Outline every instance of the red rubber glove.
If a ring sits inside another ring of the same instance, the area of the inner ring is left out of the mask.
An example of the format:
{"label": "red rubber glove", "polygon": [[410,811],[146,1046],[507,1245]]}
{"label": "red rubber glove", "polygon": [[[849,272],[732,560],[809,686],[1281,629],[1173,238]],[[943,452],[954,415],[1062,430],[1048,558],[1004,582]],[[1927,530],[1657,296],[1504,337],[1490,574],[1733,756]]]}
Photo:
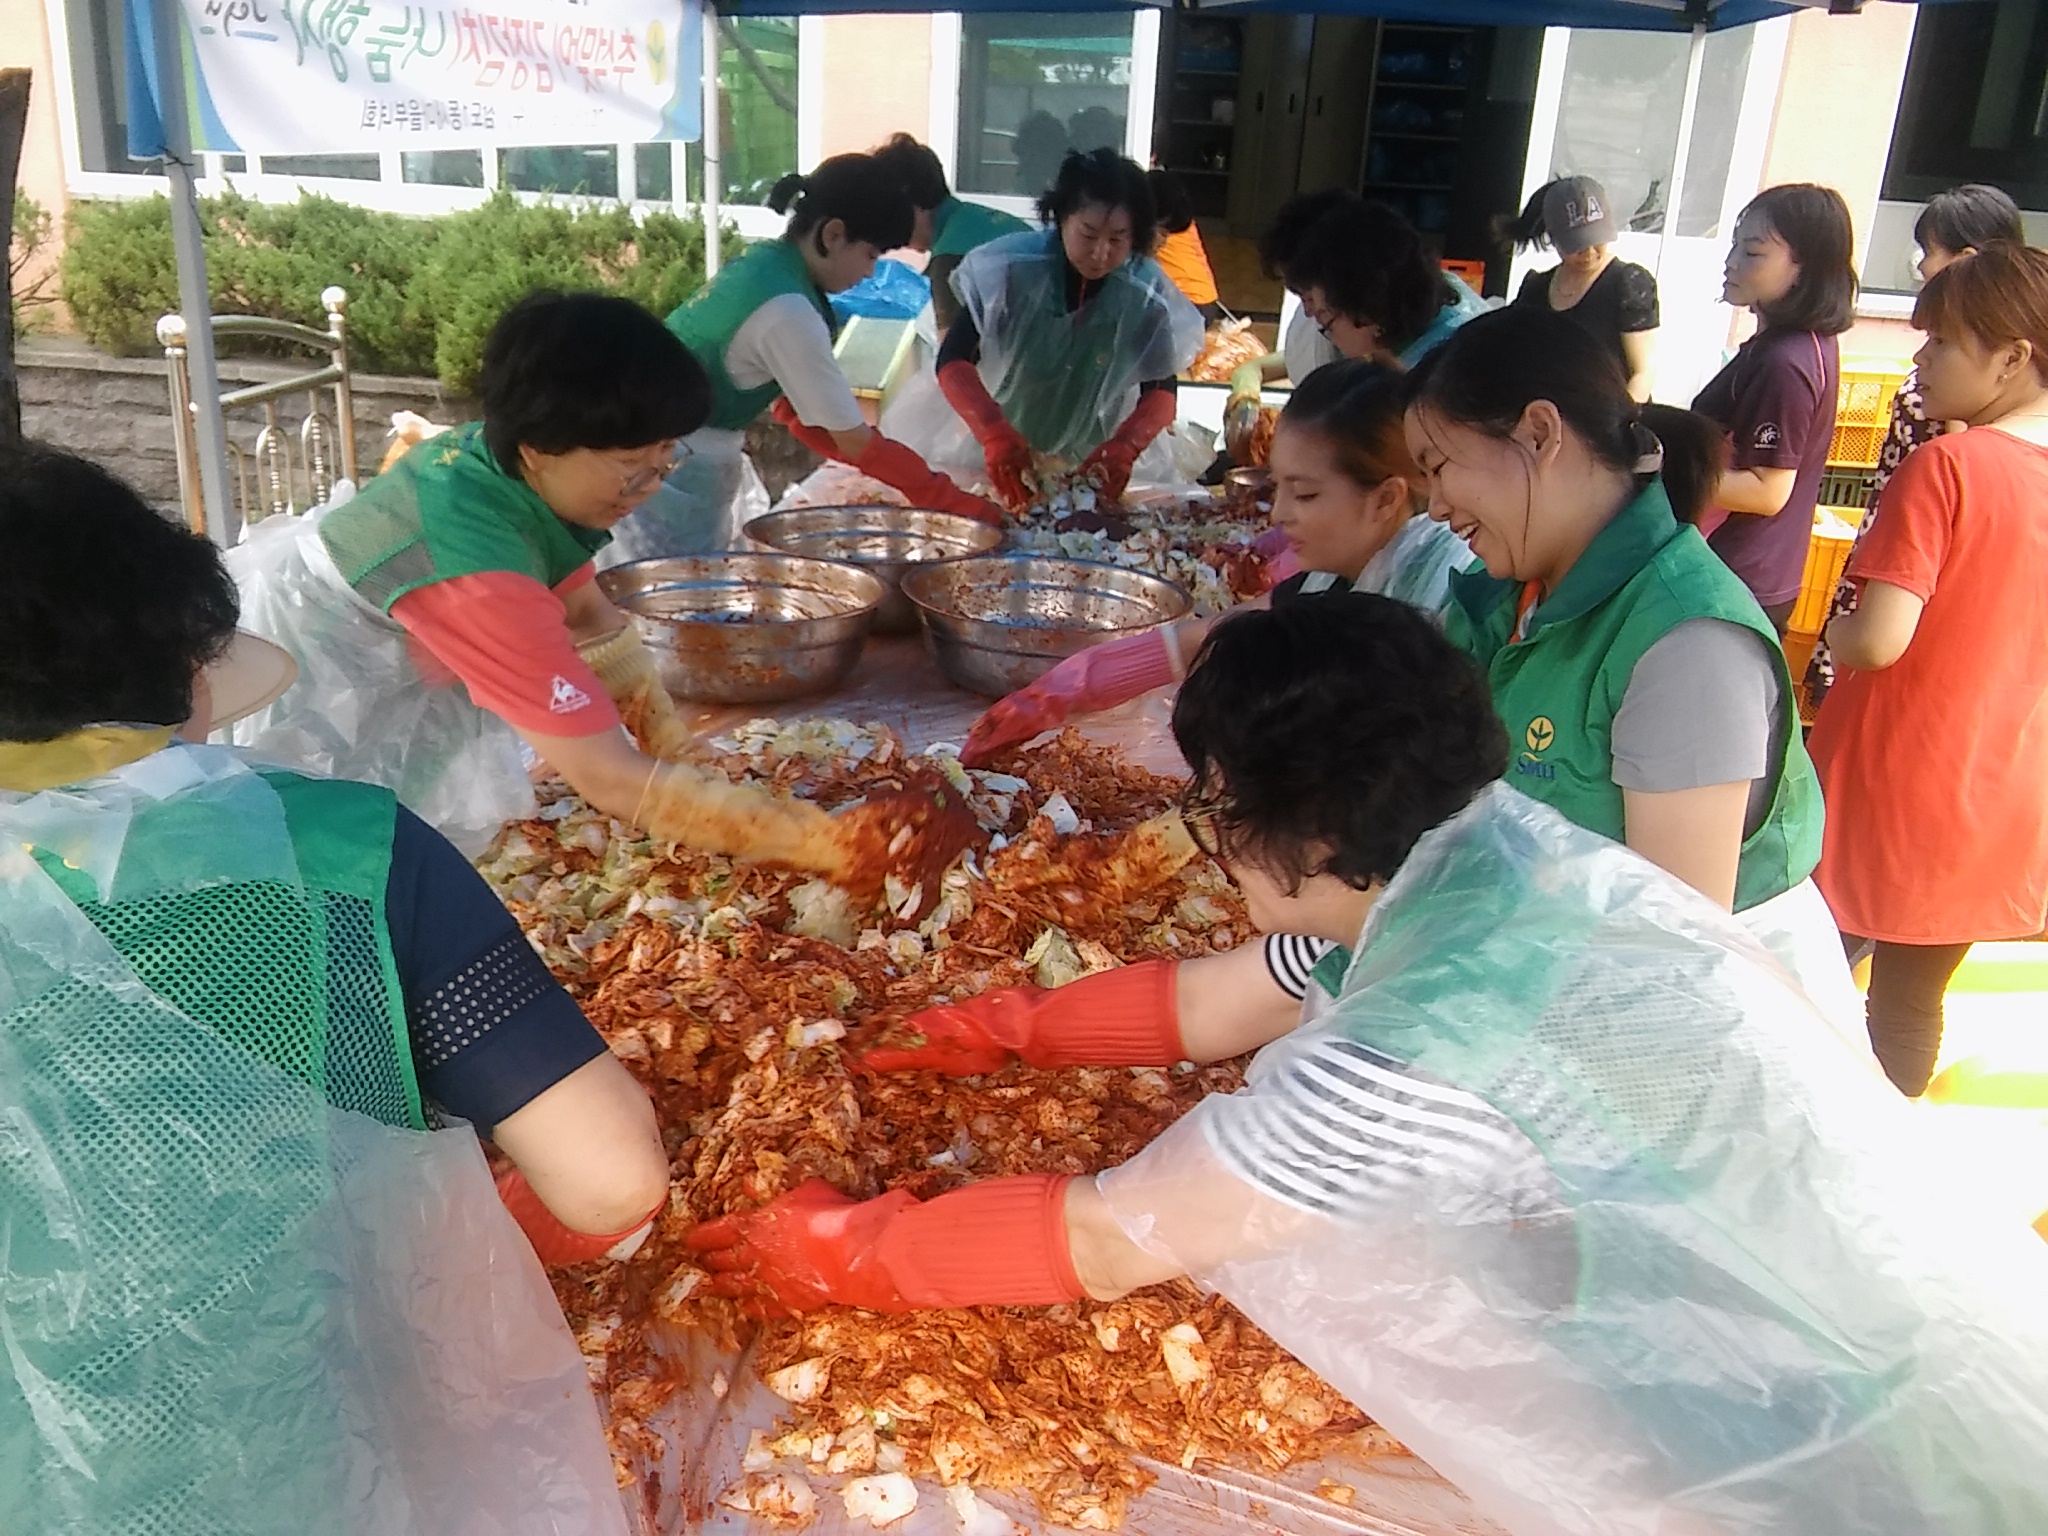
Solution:
{"label": "red rubber glove", "polygon": [[569,1228],[550,1212],[517,1168],[509,1168],[495,1179],[497,1191],[545,1266],[558,1267],[591,1262],[605,1258],[626,1259],[636,1252],[666,1203],[666,1197],[646,1216],[620,1232],[602,1235],[581,1233]]}
{"label": "red rubber glove", "polygon": [[984,767],[997,752],[1060,726],[1071,716],[1105,710],[1185,675],[1169,625],[1144,633],[1095,645],[1062,660],[1034,682],[996,702],[974,723],[959,758],[965,766]]}
{"label": "red rubber glove", "polygon": [[1094,480],[1109,500],[1119,500],[1127,487],[1134,464],[1147,445],[1172,423],[1177,409],[1176,395],[1170,389],[1141,391],[1137,405],[1115,434],[1091,453],[1081,466],[1083,473]]}
{"label": "red rubber glove", "polygon": [[1022,511],[1034,500],[1028,481],[1034,457],[1027,441],[1006,419],[981,378],[976,364],[961,360],[949,363],[937,373],[938,386],[982,447],[991,482],[999,499],[1012,511]]}
{"label": "red rubber glove", "polygon": [[1041,1070],[1070,1066],[1167,1066],[1184,1058],[1177,1004],[1177,961],[1153,960],[1098,973],[1053,990],[1026,985],[995,990],[961,1002],[924,1010],[908,1019],[904,1027],[922,1030],[926,1043],[913,1048],[872,1050],[860,1057],[859,1066],[877,1072],[930,1069],[952,1076],[975,1076],[1002,1069],[1014,1056]]}
{"label": "red rubber glove", "polygon": [[829,431],[803,423],[784,396],[773,404],[770,414],[800,442],[826,458],[851,464],[858,470],[904,494],[915,507],[959,514],[1001,527],[1007,519],[1002,507],[963,490],[947,476],[935,471],[911,449],[871,429],[868,446],[858,458],[849,459]]}
{"label": "red rubber glove", "polygon": [[1065,1177],[1028,1175],[990,1180],[920,1203],[905,1190],[857,1203],[815,1177],[756,1211],[702,1223],[684,1238],[713,1273],[709,1292],[741,1300],[747,1311],[770,1316],[809,1311],[833,1302],[883,1312],[985,1305],[1050,1305],[1078,1299],[1084,1294],[1072,1266],[1064,1218]]}

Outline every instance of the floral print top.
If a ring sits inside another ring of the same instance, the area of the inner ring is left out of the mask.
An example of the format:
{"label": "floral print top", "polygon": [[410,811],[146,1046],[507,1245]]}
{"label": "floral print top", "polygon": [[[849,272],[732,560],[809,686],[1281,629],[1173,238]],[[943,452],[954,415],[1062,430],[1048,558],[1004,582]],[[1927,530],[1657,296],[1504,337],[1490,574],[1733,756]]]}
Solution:
{"label": "floral print top", "polygon": [[[1850,558],[1875,522],[1882,490],[1910,451],[1945,432],[1947,423],[1926,416],[1915,373],[1910,373],[1894,397],[1887,431],[1875,470],[1869,505],[1865,511]],[[1804,679],[1811,707],[1817,710],[1834,681],[1834,666],[1824,636],[1815,647]],[[1837,586],[1826,622],[1857,609],[1860,589],[1845,577]]]}

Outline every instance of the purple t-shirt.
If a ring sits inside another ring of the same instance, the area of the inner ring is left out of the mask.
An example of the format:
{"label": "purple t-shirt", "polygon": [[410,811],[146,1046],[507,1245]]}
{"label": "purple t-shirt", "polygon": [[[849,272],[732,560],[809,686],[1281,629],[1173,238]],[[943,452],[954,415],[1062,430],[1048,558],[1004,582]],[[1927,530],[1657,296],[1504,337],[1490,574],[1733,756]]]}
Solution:
{"label": "purple t-shirt", "polygon": [[1801,589],[1814,512],[1831,445],[1837,406],[1839,370],[1837,339],[1806,331],[1767,329],[1751,339],[1694,400],[1692,408],[1720,424],[1730,437],[1731,467],[1792,469],[1797,473],[1785,507],[1772,518],[1732,512],[1708,541],[1765,608],[1793,600]]}

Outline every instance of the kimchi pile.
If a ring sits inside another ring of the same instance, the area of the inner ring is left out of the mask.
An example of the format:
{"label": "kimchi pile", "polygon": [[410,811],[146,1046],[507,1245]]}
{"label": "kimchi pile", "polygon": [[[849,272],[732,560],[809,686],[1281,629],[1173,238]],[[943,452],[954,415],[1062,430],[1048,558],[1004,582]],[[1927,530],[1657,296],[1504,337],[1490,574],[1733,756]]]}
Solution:
{"label": "kimchi pile", "polygon": [[1068,732],[991,773],[969,773],[948,755],[909,761],[891,733],[837,721],[761,722],[715,744],[717,767],[837,806],[937,765],[965,795],[991,840],[948,872],[938,896],[891,887],[887,906],[866,914],[814,878],[656,846],[557,787],[536,819],[509,829],[482,865],[544,957],[655,1100],[672,1165],[671,1199],[649,1242],[629,1261],[557,1271],[553,1282],[605,1406],[618,1479],[654,1512],[667,1450],[659,1426],[677,1393],[726,1391],[727,1381],[686,1380],[663,1341],[696,1331],[733,1348],[751,1338],[750,1367],[788,1404],[784,1419],[747,1448],[745,1485],[723,1491],[729,1504],[798,1523],[816,1506],[810,1479],[848,1478],[884,1492],[913,1480],[1031,1492],[1048,1519],[1083,1528],[1114,1529],[1148,1480],[1132,1459],[1219,1460],[1270,1471],[1306,1457],[1387,1450],[1385,1435],[1226,1304],[1180,1282],[1113,1302],[883,1316],[842,1308],[758,1324],[708,1294],[681,1237],[698,1220],[755,1207],[814,1175],[862,1199],[898,1187],[927,1198],[974,1179],[1029,1172],[1090,1174],[1132,1156],[1203,1095],[1239,1086],[1242,1066],[1004,1072],[960,1081],[920,1072],[876,1077],[851,1069],[853,1048],[929,1005],[1024,981],[1050,986],[1143,957],[1195,957],[1245,942],[1252,930],[1230,885],[1161,814],[1179,788]]}

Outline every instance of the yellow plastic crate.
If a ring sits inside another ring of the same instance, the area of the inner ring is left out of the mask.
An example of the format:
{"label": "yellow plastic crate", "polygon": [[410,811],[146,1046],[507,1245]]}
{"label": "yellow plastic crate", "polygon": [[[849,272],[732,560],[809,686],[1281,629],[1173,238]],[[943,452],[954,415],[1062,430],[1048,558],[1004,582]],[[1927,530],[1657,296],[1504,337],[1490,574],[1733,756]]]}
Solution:
{"label": "yellow plastic crate", "polygon": [[1906,376],[1902,371],[1845,369],[1840,372],[1837,410],[1828,464],[1868,469],[1876,466],[1888,428],[1893,401]]}
{"label": "yellow plastic crate", "polygon": [[1800,595],[1787,622],[1787,630],[1817,636],[1823,629],[1861,520],[1861,509],[1818,507],[1815,512],[1813,533],[1808,550]]}

